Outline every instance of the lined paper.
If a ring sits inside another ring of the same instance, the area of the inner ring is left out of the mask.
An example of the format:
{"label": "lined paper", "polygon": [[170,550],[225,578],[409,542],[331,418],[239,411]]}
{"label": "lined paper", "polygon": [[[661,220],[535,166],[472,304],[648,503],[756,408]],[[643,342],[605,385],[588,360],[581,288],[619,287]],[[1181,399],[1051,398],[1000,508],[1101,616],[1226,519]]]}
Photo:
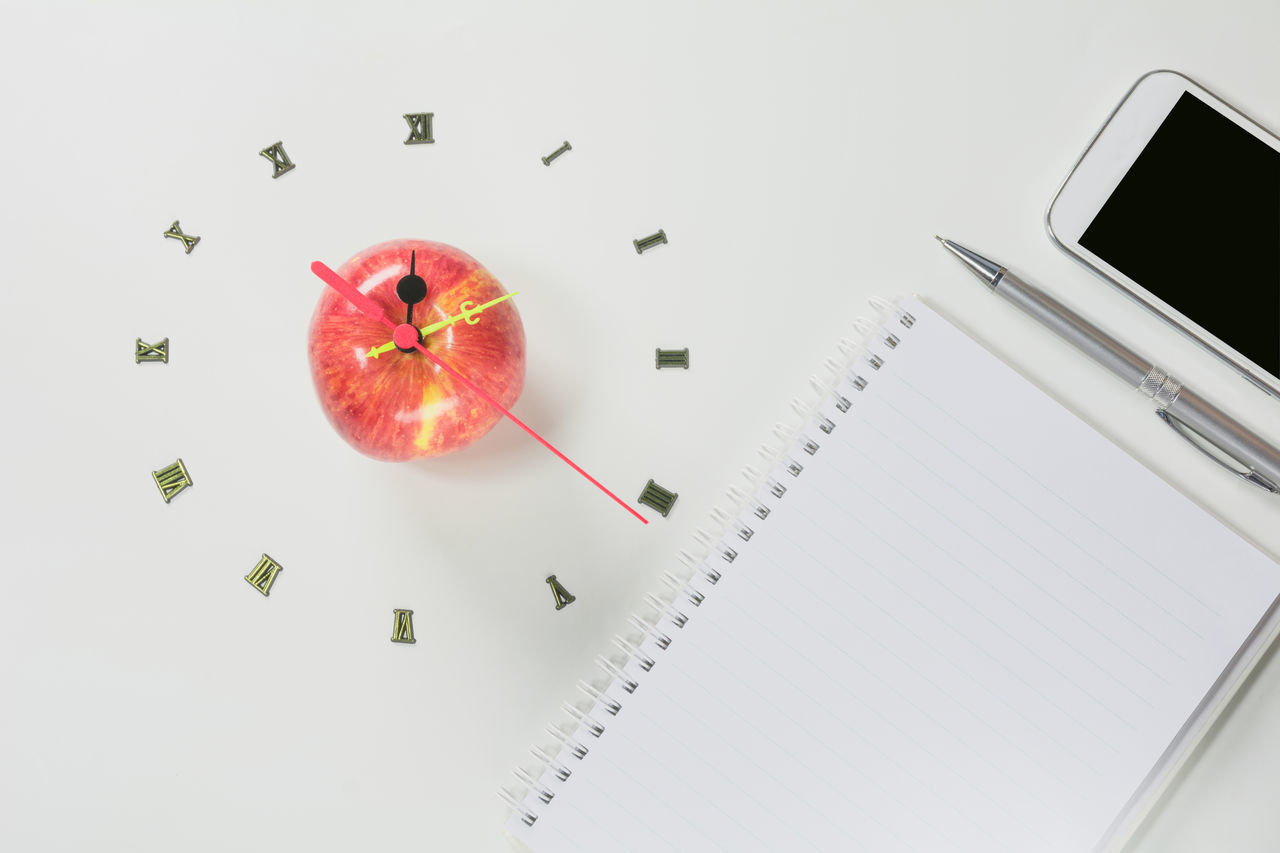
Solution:
{"label": "lined paper", "polygon": [[[641,685],[634,694],[610,690],[623,707],[620,715],[592,714],[607,727],[602,737],[576,736],[590,751],[584,759],[563,758],[573,775],[563,783],[546,773],[541,783],[556,793],[548,805],[531,796],[525,806],[539,817],[531,828],[513,816],[509,830],[539,853],[562,851],[1088,851],[1095,846],[1280,593],[1280,568],[918,301],[901,306],[917,319],[896,348],[871,347],[885,362],[876,371],[862,358],[818,414],[837,425],[829,435],[812,422],[771,475],[788,489],[780,499],[763,487],[754,500],[772,511],[764,520],[745,512],[752,539],[725,538],[739,553],[731,564],[714,554],[707,564],[723,573],[720,582],[693,581],[704,603],[675,602],[690,617],[683,629],[664,618],[658,628],[674,640],[668,649],[643,647],[658,662],[651,672],[627,669]],[[790,460],[804,466],[798,477],[785,471]],[[801,447],[808,439],[820,445],[813,456]]]}

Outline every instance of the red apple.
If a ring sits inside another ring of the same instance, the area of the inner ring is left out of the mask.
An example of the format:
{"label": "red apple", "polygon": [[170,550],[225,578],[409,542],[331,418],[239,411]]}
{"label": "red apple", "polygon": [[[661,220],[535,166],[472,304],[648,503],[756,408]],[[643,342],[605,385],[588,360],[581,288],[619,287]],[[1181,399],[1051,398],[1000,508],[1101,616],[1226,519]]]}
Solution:
{"label": "red apple", "polygon": [[[440,455],[464,448],[489,431],[502,415],[491,404],[415,350],[406,353],[394,348],[373,358],[369,350],[392,341],[390,328],[366,316],[333,289],[324,289],[311,320],[308,345],[312,376],[322,407],[335,430],[358,451],[381,460],[398,461]],[[396,283],[409,273],[412,252],[415,273],[427,282],[426,298],[413,306],[413,326],[421,327],[461,314],[463,301],[478,306],[507,294],[497,280],[471,256],[449,245],[416,240],[396,240],[372,246],[351,258],[336,272],[382,307],[388,317],[399,324],[406,320],[406,304],[397,296]],[[523,388],[526,352],[523,326],[514,304],[508,299],[473,316],[474,326],[462,320],[426,336],[423,343],[430,352],[474,382],[509,409]]]}

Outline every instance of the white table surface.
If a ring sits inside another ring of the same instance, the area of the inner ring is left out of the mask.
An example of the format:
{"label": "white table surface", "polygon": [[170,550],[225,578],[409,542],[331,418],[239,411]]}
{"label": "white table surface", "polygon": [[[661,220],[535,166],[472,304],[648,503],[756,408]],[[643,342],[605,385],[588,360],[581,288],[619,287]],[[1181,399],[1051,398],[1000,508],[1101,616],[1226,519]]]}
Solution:
{"label": "white table surface", "polygon": [[[503,806],[494,794],[631,612],[712,508],[736,471],[872,295],[916,291],[1101,431],[1273,556],[1280,555],[1280,505],[1185,449],[1137,397],[977,286],[931,238],[936,232],[984,252],[1037,281],[1269,435],[1280,437],[1280,402],[1265,397],[1052,247],[1041,223],[1046,204],[1085,143],[1135,78],[1156,67],[1179,69],[1280,129],[1280,5],[1262,0],[1022,2],[427,2],[407,3],[6,3],[0,32],[0,104],[4,117],[0,323],[7,346],[0,553],[0,850],[367,850],[379,848],[504,852]],[[301,351],[317,285],[305,268],[404,233],[462,244],[522,294],[531,376],[517,410],[609,480],[678,482],[678,510],[639,533],[580,486],[557,480],[558,516],[522,502],[558,469],[502,426],[467,455],[395,469],[363,461],[332,436],[315,406]],[[1269,653],[1130,846],[1136,852],[1280,850],[1280,665]],[[641,348],[692,341],[694,363],[670,398],[653,391],[653,370],[633,381],[595,351],[572,384],[553,374],[583,360],[562,341],[576,330]],[[405,135],[402,111],[436,112],[432,199],[416,208],[393,191],[418,166],[398,144],[343,161],[333,151],[384,118],[379,134]],[[158,329],[174,338],[175,361],[145,378],[175,396],[170,412],[142,393],[124,344]],[[266,628],[239,576],[275,547],[285,567]],[[184,454],[199,484],[166,508],[147,484],[146,471]],[[419,642],[411,651],[385,642],[395,596],[417,600]],[[282,138],[299,169],[270,186],[256,150]],[[569,563],[577,602],[555,614],[542,577]],[[206,240],[190,257],[159,235],[174,216]],[[672,243],[637,260],[628,241],[663,226]],[[218,559],[230,562],[230,593],[199,581]],[[254,188],[240,195],[228,150],[244,156]],[[550,170],[533,161],[567,137],[575,148]],[[376,554],[325,532],[336,528],[379,541]],[[235,300],[249,292],[264,316],[241,323]],[[561,280],[573,299],[557,305],[537,288]],[[276,463],[280,479],[223,481]],[[307,575],[352,581],[315,593]],[[69,317],[77,330],[72,343],[52,332]],[[322,184],[325,164],[348,185]],[[407,522],[433,532],[405,537]]]}

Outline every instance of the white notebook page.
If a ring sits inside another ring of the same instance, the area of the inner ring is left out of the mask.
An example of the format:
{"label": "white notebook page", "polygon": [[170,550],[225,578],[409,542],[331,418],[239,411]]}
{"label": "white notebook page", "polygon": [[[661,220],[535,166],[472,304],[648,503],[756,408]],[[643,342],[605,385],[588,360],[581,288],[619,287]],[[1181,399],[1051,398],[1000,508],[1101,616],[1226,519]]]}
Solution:
{"label": "white notebook page", "polygon": [[812,426],[801,435],[820,444],[812,457],[796,444],[786,457],[805,466],[794,478],[781,464],[772,477],[789,488],[780,499],[762,489],[756,499],[773,510],[764,520],[746,511],[751,541],[725,537],[739,554],[731,564],[714,554],[706,563],[724,573],[719,583],[693,582],[706,598],[700,606],[676,600],[690,621],[681,629],[665,618],[658,627],[674,640],[668,649],[643,648],[658,664],[648,673],[629,667],[641,687],[633,694],[610,690],[623,707],[616,717],[596,711],[604,736],[575,735],[590,751],[584,759],[560,758],[573,773],[563,784],[548,772],[541,782],[556,794],[548,805],[531,796],[525,806],[539,817],[531,827],[513,815],[509,829],[538,853],[558,851],[1087,851],[1094,847],[1280,592],[1280,568],[919,302],[906,302],[914,327],[893,326],[899,347],[871,346],[885,361],[878,371],[861,360],[853,369],[868,380],[864,391],[845,381],[837,391],[853,403],[846,414],[829,401],[819,412],[837,425],[829,435]]}

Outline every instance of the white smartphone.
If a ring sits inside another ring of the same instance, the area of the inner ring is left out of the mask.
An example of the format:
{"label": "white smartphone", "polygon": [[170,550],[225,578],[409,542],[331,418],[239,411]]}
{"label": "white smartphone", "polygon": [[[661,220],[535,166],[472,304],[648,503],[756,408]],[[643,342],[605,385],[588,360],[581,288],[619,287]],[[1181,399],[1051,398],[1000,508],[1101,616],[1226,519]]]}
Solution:
{"label": "white smartphone", "polygon": [[1280,396],[1280,139],[1184,75],[1160,69],[1138,79],[1095,136],[1051,202],[1045,219],[1049,235],[1061,248],[1236,368],[1244,377],[1275,396]]}

